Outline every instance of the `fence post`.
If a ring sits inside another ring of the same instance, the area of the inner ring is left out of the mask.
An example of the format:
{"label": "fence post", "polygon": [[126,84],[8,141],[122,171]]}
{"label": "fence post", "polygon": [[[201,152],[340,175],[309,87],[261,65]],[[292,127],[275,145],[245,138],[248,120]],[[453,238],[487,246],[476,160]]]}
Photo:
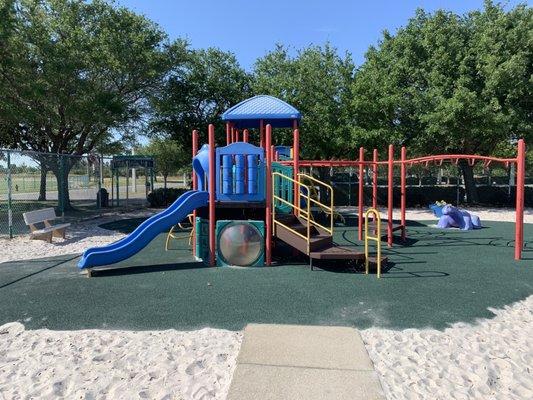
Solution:
{"label": "fence post", "polygon": [[59,174],[58,185],[58,204],[59,210],[61,214],[61,218],[64,220],[64,216],[65,201],[64,196],[65,196],[64,173],[64,159],[62,154],[58,154],[59,160],[59,171],[58,176]]}
{"label": "fence post", "polygon": [[152,167],[150,170],[150,188],[153,193],[154,190],[154,171]]}
{"label": "fence post", "polygon": [[116,206],[119,207],[120,205],[120,200],[119,189],[120,191],[119,182],[119,168],[115,168],[116,177],[115,181],[116,191]]}
{"label": "fence post", "polygon": [[11,151],[7,150],[7,177],[8,195],[7,199],[8,205],[7,203],[8,209],[8,220],[9,238],[12,239],[13,237],[13,229],[12,206],[12,188],[11,165],[11,157],[10,152]]}
{"label": "fence post", "polygon": [[103,182],[102,179],[103,159],[101,154],[99,157],[98,155],[98,183],[97,188],[98,186],[97,199],[97,209],[101,209],[102,195],[101,190]]}

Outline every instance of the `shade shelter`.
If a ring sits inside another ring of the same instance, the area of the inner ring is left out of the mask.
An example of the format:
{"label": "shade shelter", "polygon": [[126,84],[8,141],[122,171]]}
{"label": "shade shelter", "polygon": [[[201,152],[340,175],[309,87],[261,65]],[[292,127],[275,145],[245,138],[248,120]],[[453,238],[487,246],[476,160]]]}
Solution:
{"label": "shade shelter", "polygon": [[241,140],[240,139],[241,130],[243,135],[242,140],[246,142],[248,138],[248,129],[258,129],[260,138],[261,147],[264,147],[264,133],[266,125],[270,125],[273,128],[288,128],[297,129],[301,118],[301,114],[296,108],[282,100],[272,96],[266,95],[257,95],[241,102],[233,106],[222,114],[221,119],[226,122],[226,130],[227,144]]}
{"label": "shade shelter", "polygon": [[[155,168],[154,158],[150,156],[130,155],[117,155],[119,156],[114,156],[111,162],[112,180],[111,186],[112,190],[112,198],[113,198],[117,207],[120,205],[120,200],[119,196],[120,188],[120,171],[125,169],[126,183],[126,206],[128,205],[129,199],[129,181],[130,171],[134,169],[145,169],[145,183],[146,197],[150,189],[153,190],[154,182],[154,166]],[[116,196],[113,196],[113,191],[116,191]]]}

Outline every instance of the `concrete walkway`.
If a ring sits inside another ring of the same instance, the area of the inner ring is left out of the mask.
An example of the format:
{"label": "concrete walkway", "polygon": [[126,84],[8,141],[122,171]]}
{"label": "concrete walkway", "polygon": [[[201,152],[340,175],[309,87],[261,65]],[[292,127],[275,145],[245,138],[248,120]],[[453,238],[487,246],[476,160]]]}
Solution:
{"label": "concrete walkway", "polygon": [[300,399],[311,400],[382,400],[386,398],[358,330],[346,327],[302,326],[288,325],[250,324],[245,328],[243,343],[237,361],[237,365],[226,400],[247,400],[251,399],[274,400],[287,399],[296,400]]}

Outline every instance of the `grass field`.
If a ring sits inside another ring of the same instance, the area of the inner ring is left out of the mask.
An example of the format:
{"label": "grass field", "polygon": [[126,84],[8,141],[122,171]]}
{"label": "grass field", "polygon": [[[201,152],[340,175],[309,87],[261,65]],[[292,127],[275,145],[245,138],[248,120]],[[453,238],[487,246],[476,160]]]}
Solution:
{"label": "grass field", "polygon": [[[12,187],[13,193],[38,193],[40,188],[40,175],[12,175]],[[94,178],[90,179],[88,175],[69,175],[69,188],[73,189],[84,188],[93,188],[98,186],[98,182]],[[57,181],[54,175],[51,174],[47,176],[47,191],[57,191]],[[0,176],[0,195],[7,194],[8,190],[7,183],[7,174]],[[183,185],[183,177],[168,177],[168,185],[172,184]],[[145,181],[144,175],[137,177],[137,187],[140,188],[144,187]],[[104,178],[102,186],[110,188],[112,182],[111,178]],[[126,185],[126,177],[120,177],[120,182],[121,186]],[[163,178],[157,176],[157,182],[162,184]],[[130,176],[130,186],[132,183]]]}
{"label": "grass field", "polygon": [[[40,175],[12,175],[12,187],[13,193],[34,193],[39,192],[40,186]],[[92,187],[97,185],[97,182],[89,181],[89,177],[86,175],[69,175],[69,188],[79,188]],[[46,178],[47,191],[57,191],[57,180],[54,175],[50,174]],[[0,181],[0,194],[7,194],[8,190],[7,181],[7,175],[4,175]]]}

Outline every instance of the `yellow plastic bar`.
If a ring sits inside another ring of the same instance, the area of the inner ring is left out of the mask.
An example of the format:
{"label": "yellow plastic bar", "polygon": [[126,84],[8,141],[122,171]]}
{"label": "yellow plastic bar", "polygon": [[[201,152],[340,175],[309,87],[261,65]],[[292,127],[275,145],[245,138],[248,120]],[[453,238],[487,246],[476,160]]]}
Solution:
{"label": "yellow plastic bar", "polygon": [[[365,259],[365,273],[368,274],[369,272],[369,260],[368,241],[371,240],[376,242],[376,254],[377,274],[377,278],[380,278],[381,272],[381,221],[379,212],[373,208],[369,208],[365,213],[365,235],[364,239]],[[376,236],[370,236],[369,234],[368,225],[369,215],[373,215],[376,222]]]}
{"label": "yellow plastic bar", "polygon": [[[334,194],[333,187],[318,179],[310,175],[303,173],[299,173],[298,176],[300,178],[304,178],[323,186],[328,189],[330,196],[330,204],[329,206],[316,200],[312,199],[310,200],[319,205],[329,211],[330,211],[330,228],[321,227],[333,235],[334,217]],[[310,195],[310,190],[307,194]]]}
{"label": "yellow plastic bar", "polygon": [[[310,242],[311,224],[333,235],[334,215],[334,194],[332,186],[329,185],[309,175],[302,173],[298,174],[298,180],[292,178],[279,172],[273,172],[273,188],[272,192],[274,205],[276,201],[289,205],[292,209],[297,210],[299,215],[307,221],[307,237],[297,232],[279,221],[275,221],[275,207],[273,207],[273,219],[274,223],[284,227],[296,235],[305,239],[307,243],[307,251],[309,254],[310,248]],[[306,194],[300,193],[300,197],[303,197],[306,201],[306,210],[286,200],[279,196],[275,195],[277,184],[281,185],[282,179],[296,184],[299,193],[301,187],[306,188]],[[328,189],[330,197],[330,204],[329,206],[311,197],[311,191],[309,186],[302,183],[301,178],[309,179],[309,180],[325,187]],[[312,218],[311,209],[311,202],[328,211],[330,216],[330,224],[329,228],[318,223]],[[278,175],[280,179],[274,179]]]}
{"label": "yellow plastic bar", "polygon": [[[276,175],[280,177],[279,181],[280,183],[284,179],[289,181],[295,183],[298,188],[298,191],[300,191],[300,186],[304,187],[309,194],[309,187],[294,179],[290,177],[279,172],[272,172],[273,178],[272,180],[273,184],[272,192],[273,200],[273,204],[275,204],[274,200],[278,200],[290,206],[299,212],[300,216],[307,220],[307,236],[304,235],[296,231],[285,224],[275,219],[275,207],[272,208],[273,218],[273,223],[282,226],[286,229],[290,231],[294,234],[306,240],[307,254],[309,254],[310,246],[310,220],[309,216],[310,214],[309,205],[310,203],[308,199],[307,204],[307,210],[303,210],[301,207],[297,206],[290,202],[284,199],[279,196],[275,195],[276,191],[277,179],[274,179]],[[301,195],[305,198],[309,199],[309,196]],[[303,216],[302,213],[306,213],[306,217]]]}

